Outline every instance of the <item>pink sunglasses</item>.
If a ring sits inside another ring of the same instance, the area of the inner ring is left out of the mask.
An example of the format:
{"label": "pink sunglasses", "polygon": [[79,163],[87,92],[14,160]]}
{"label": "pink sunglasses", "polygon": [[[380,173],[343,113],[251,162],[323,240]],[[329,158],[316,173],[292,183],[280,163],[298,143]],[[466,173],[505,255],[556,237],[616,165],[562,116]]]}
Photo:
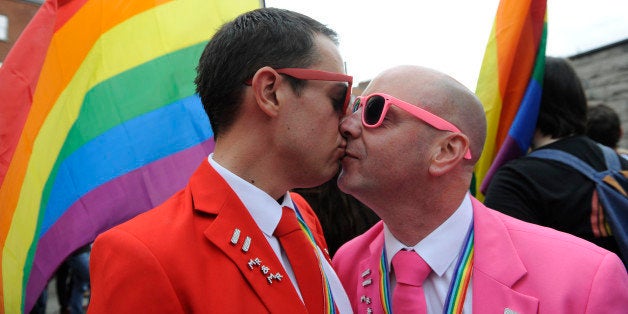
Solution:
{"label": "pink sunglasses", "polygon": [[[343,114],[345,112],[351,99],[351,91],[353,79],[352,76],[346,75],[345,74],[312,69],[300,68],[282,68],[280,69],[275,69],[276,72],[282,74],[298,79],[303,80],[333,81],[340,82],[345,82],[348,84],[342,109]],[[245,85],[251,85],[251,79],[245,81]]]}
{"label": "pink sunglasses", "polygon": [[[396,98],[387,94],[379,93],[375,93],[365,96],[357,96],[351,112],[356,112],[360,107],[364,107],[362,114],[362,122],[365,127],[376,128],[381,125],[387,112],[392,104],[420,119],[438,130],[448,131],[456,133],[462,133],[456,126],[444,119],[423,109]],[[471,159],[471,153],[469,148],[465,154],[464,159]]]}

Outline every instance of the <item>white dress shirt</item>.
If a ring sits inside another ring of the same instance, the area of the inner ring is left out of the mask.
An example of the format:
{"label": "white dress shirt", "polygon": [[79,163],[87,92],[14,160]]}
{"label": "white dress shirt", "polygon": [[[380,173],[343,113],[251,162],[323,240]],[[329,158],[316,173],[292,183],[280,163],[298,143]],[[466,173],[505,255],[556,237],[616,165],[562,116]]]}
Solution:
{"label": "white dress shirt", "polygon": [[[301,294],[294,273],[284,250],[282,249],[278,239],[272,235],[281,218],[283,206],[287,206],[294,210],[294,205],[288,191],[283,197],[282,203],[280,204],[268,194],[245,180],[239,177],[213,160],[213,153],[207,158],[210,164],[225,180],[238,196],[249,212],[255,222],[262,231],[271,247],[283,265],[291,281],[294,285],[300,297]],[[339,279],[331,266],[323,256],[321,250],[317,246],[317,252],[330,285],[334,300],[340,313],[352,313],[351,305]]]}
{"label": "white dress shirt", "polygon": [[[461,254],[462,246],[472,221],[473,211],[469,194],[467,193],[458,209],[442,224],[417,244],[411,247],[406,246],[393,236],[388,228],[384,223],[384,232],[388,269],[391,269],[391,261],[394,255],[401,249],[414,250],[423,258],[430,267],[432,271],[423,284],[428,313],[442,313],[457,262]],[[464,302],[463,313],[468,314],[472,313],[472,285],[469,284]],[[393,271],[389,275],[392,290],[396,284]]]}

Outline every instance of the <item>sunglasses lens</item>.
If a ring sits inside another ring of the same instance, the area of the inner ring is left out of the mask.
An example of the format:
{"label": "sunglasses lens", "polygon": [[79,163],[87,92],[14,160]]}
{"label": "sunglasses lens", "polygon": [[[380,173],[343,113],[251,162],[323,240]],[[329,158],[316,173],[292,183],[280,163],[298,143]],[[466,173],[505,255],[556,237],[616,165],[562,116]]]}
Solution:
{"label": "sunglasses lens", "polygon": [[374,95],[367,99],[364,110],[364,118],[365,122],[369,125],[376,125],[379,120],[381,116],[384,107],[385,101],[383,97],[378,95]]}

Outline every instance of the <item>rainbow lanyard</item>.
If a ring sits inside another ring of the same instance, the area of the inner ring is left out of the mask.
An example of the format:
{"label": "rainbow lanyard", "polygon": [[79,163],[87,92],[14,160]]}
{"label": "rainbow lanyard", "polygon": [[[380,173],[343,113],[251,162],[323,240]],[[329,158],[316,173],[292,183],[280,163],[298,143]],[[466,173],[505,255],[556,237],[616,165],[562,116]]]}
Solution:
{"label": "rainbow lanyard", "polygon": [[[472,221],[464,241],[449,288],[443,311],[446,314],[454,313],[458,314],[462,313],[467,290],[470,282],[472,272],[474,247],[474,238],[473,221]],[[380,296],[384,313],[388,314],[392,313],[391,308],[389,270],[387,261],[385,245],[383,246],[379,267],[380,275]]]}
{"label": "rainbow lanyard", "polygon": [[325,303],[326,309],[326,313],[336,314],[336,309],[328,278],[323,268],[322,261],[323,256],[320,256],[319,251],[313,235],[306,223],[304,221],[295,203],[293,203],[298,221],[301,228],[305,233],[307,237],[312,245],[319,262],[319,268],[321,272],[323,279],[323,283],[324,293],[326,297],[326,301]]}

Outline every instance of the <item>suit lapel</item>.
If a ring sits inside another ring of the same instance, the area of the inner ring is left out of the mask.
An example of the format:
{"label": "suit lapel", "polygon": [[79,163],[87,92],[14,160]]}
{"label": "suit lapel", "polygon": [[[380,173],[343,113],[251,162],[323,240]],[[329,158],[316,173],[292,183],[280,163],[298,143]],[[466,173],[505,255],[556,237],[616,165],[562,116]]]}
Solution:
{"label": "suit lapel", "polygon": [[[306,312],[305,308],[278,258],[270,246],[265,237],[249,213],[235,193],[224,180],[206,161],[194,175],[191,180],[190,185],[196,210],[211,214],[217,214],[216,218],[209,227],[205,230],[204,235],[230,259],[270,312],[277,313],[287,313]],[[276,277],[282,277],[281,281]]]}
{"label": "suit lapel", "polygon": [[472,300],[473,313],[506,313],[506,309],[509,309],[515,313],[538,313],[538,299],[531,296],[520,293],[497,281],[490,275],[474,269],[473,276],[473,302]]}
{"label": "suit lapel", "polygon": [[379,267],[381,255],[384,243],[383,223],[380,221],[376,227],[380,229],[377,235],[369,246],[369,253],[366,258],[359,262],[359,273],[356,284],[357,285],[356,294],[358,298],[357,309],[356,313],[368,313],[367,309],[371,308],[374,313],[381,313],[383,310],[380,290],[381,276]]}
{"label": "suit lapel", "polygon": [[520,259],[504,223],[482,204],[472,197],[473,206],[475,235],[474,252],[474,262],[472,279],[473,295],[473,313],[503,313],[506,309],[510,309],[517,313],[537,313],[538,307],[538,299],[513,290],[513,286],[526,275],[527,271],[524,265]]}

